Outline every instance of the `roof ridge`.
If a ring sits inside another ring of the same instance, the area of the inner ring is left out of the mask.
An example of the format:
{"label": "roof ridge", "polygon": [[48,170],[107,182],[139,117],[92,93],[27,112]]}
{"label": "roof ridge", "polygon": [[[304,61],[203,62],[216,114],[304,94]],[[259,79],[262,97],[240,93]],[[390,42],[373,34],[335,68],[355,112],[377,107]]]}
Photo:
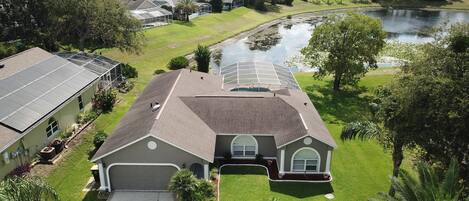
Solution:
{"label": "roof ridge", "polygon": [[178,75],[172,86],[170,91],[163,104],[162,105],[160,110],[155,119],[156,120],[158,120],[164,111],[164,108],[165,110],[167,103],[168,105],[168,101],[171,97],[173,93],[174,89],[175,89],[182,74],[183,70],[179,70]]}

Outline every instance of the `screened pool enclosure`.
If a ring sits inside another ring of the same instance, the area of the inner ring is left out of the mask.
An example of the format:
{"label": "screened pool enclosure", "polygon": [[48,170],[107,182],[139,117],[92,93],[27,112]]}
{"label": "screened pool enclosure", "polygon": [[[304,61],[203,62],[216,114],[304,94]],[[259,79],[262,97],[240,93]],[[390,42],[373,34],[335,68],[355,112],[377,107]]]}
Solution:
{"label": "screened pool enclosure", "polygon": [[123,81],[123,80],[120,62],[116,61],[100,55],[90,54],[82,52],[61,52],[56,54],[57,55],[68,60],[69,61],[77,65],[85,68],[94,73],[100,77],[100,86],[106,88],[116,85]]}
{"label": "screened pool enclosure", "polygon": [[239,62],[229,65],[220,68],[218,73],[223,77],[224,84],[227,85],[234,90],[243,89],[239,91],[259,91],[274,90],[284,88],[299,90],[299,86],[297,82],[289,68],[279,65],[268,62],[258,61],[248,61],[246,62]]}

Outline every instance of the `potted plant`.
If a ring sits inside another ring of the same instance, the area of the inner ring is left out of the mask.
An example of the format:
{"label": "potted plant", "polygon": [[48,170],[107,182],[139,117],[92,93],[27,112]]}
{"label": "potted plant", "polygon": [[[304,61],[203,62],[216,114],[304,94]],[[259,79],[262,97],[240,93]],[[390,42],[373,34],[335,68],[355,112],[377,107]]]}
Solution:
{"label": "potted plant", "polygon": [[44,147],[40,152],[40,154],[41,158],[47,161],[55,157],[56,155],[55,148],[53,147]]}

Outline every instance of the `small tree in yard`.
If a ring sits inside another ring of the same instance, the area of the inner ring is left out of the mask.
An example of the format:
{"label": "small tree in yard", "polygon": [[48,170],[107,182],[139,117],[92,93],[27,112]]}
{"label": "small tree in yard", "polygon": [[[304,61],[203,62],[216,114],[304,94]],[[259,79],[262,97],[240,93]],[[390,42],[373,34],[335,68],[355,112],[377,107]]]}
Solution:
{"label": "small tree in yard", "polygon": [[99,88],[96,92],[92,100],[92,102],[93,110],[99,113],[102,112],[111,112],[116,101],[116,93],[111,89],[105,89]]}
{"label": "small tree in yard", "polygon": [[206,46],[204,46],[198,45],[197,49],[195,51],[195,59],[197,63],[197,67],[198,71],[208,73],[209,70],[209,66],[211,57],[211,53],[210,49]]}
{"label": "small tree in yard", "polygon": [[58,201],[59,199],[58,195],[54,189],[42,179],[38,177],[20,177],[14,176],[7,178],[0,183],[0,200],[17,201]]}
{"label": "small tree in yard", "polygon": [[323,77],[331,73],[334,77],[333,87],[334,91],[339,91],[342,84],[356,84],[361,77],[370,69],[377,68],[376,57],[385,44],[386,33],[382,30],[381,21],[361,14],[348,13],[346,16],[333,16],[329,18],[322,24],[317,27],[314,31],[307,47],[303,48],[302,53],[305,57],[308,63],[313,67],[318,67],[319,71],[315,77]]}
{"label": "small tree in yard", "polygon": [[175,173],[171,179],[169,186],[169,190],[177,195],[178,199],[182,201],[202,201],[211,199],[215,196],[214,189],[213,185],[207,181],[197,179],[190,170],[183,169]]}
{"label": "small tree in yard", "polygon": [[168,68],[172,70],[176,70],[184,68],[187,68],[189,65],[189,61],[183,56],[179,56],[179,57],[172,58],[168,64]]}

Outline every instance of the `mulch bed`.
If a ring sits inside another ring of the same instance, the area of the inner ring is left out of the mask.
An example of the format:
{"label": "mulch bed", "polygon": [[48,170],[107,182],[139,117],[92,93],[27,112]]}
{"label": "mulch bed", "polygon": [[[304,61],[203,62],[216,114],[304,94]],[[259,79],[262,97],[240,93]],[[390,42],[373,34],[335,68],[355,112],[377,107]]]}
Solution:
{"label": "mulch bed", "polygon": [[279,171],[277,165],[277,163],[275,159],[271,159],[260,161],[252,160],[240,159],[236,159],[228,160],[222,159],[217,161],[221,162],[220,163],[220,167],[221,165],[230,164],[248,164],[261,165],[267,167],[269,174],[271,180],[290,180],[311,181],[327,181],[331,178],[330,177],[329,175],[320,173],[321,174],[286,174],[281,177],[280,178]]}

